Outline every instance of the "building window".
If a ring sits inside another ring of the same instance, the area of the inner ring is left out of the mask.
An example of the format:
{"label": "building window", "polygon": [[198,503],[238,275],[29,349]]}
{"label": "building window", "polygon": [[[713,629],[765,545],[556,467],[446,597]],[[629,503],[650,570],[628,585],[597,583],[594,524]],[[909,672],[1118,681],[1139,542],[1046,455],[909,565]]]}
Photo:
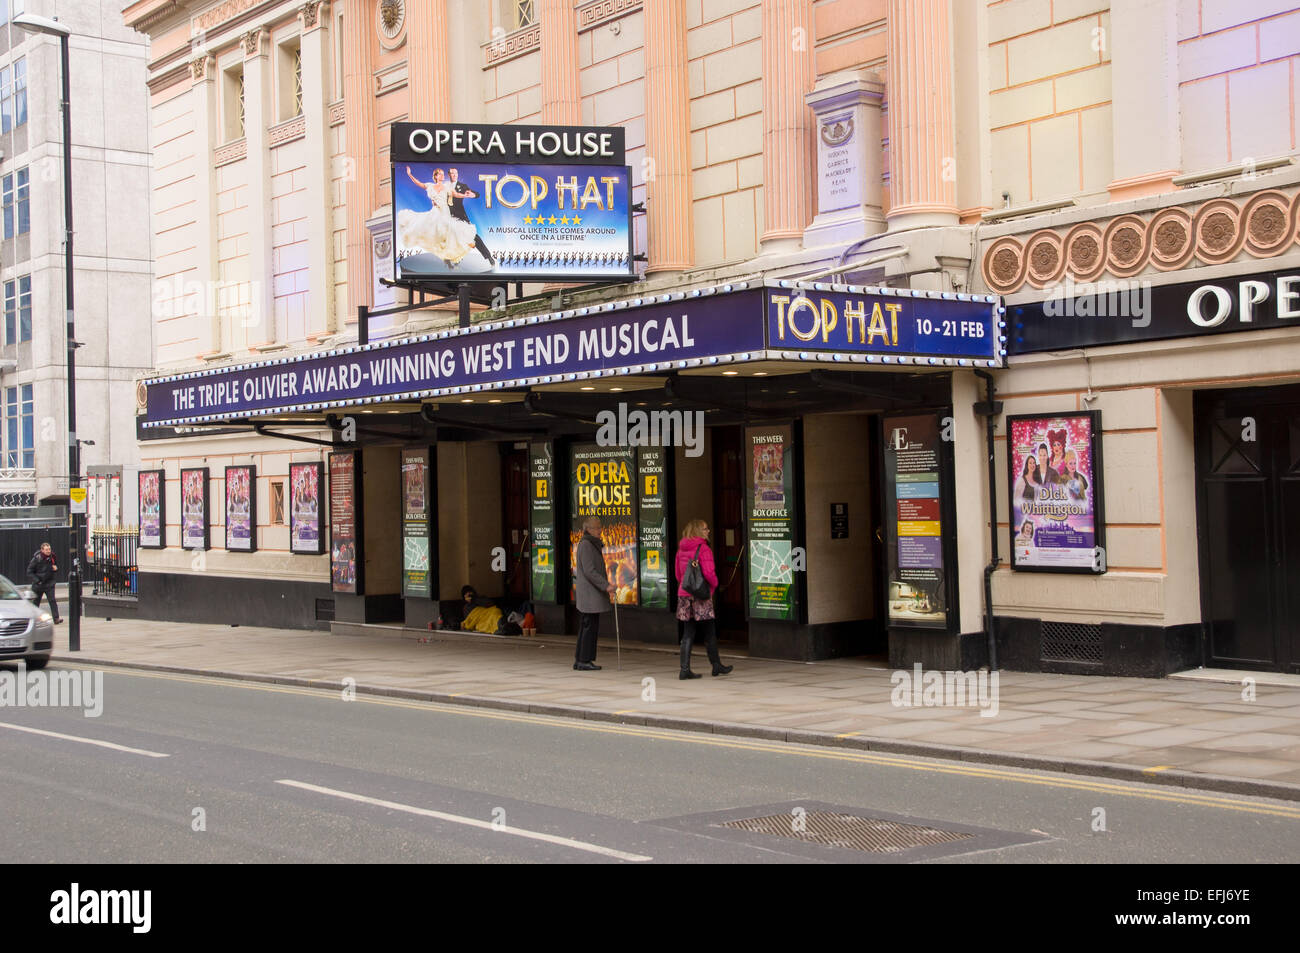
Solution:
{"label": "building window", "polygon": [[26,63],[25,58],[20,58],[11,65],[0,68],[0,132],[8,132],[27,121],[27,100]]}
{"label": "building window", "polygon": [[270,483],[271,497],[271,507],[270,522],[273,524],[284,524],[284,481],[273,481]]}
{"label": "building window", "polygon": [[534,0],[511,0],[513,15],[513,25],[515,29],[531,26],[536,22],[535,4]]}
{"label": "building window", "polygon": [[29,180],[29,170],[25,167],[3,176],[0,180],[0,196],[2,196],[3,220],[3,236],[7,239],[29,232],[30,227]]}
{"label": "building window", "polygon": [[6,388],[5,412],[6,420],[6,466],[10,468],[34,469],[33,387],[30,383],[18,386]]}
{"label": "building window", "polygon": [[31,340],[31,276],[23,276],[16,279],[4,282],[5,326],[5,343],[9,345]]}
{"label": "building window", "polygon": [[303,94],[301,48],[296,39],[292,44],[287,43],[280,46],[278,59],[279,119],[283,121],[302,115],[303,111]]}
{"label": "building window", "polygon": [[223,92],[224,106],[223,110],[226,141],[235,141],[245,136],[245,93],[244,72],[241,64],[224,72]]}

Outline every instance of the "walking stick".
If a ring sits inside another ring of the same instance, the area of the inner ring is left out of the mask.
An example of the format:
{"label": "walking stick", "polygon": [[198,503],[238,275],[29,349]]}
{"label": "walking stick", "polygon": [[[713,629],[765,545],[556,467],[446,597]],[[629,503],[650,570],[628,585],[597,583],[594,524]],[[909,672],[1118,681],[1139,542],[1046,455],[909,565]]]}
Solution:
{"label": "walking stick", "polygon": [[614,595],[614,610],[616,633],[616,644],[617,668],[621,673],[621,636],[619,622],[617,591]]}

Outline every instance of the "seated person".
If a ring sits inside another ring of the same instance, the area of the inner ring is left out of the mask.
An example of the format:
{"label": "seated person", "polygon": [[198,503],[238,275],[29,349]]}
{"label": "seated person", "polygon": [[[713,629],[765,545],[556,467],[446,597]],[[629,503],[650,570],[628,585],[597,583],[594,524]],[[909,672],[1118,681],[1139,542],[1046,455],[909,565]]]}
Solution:
{"label": "seated person", "polygon": [[464,617],[460,627],[463,631],[473,631],[488,634],[496,634],[502,615],[502,610],[496,607],[490,598],[480,597],[471,585],[462,586],[461,593]]}

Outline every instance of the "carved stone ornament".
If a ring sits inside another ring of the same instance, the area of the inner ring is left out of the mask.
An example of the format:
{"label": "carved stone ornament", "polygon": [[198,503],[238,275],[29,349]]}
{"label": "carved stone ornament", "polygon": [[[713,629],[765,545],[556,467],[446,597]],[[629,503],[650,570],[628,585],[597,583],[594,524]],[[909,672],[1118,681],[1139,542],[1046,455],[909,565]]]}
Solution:
{"label": "carved stone ornament", "polygon": [[256,28],[247,32],[241,37],[241,41],[244,57],[246,58],[258,56],[263,50],[263,41],[266,35],[266,30],[263,28]]}
{"label": "carved stone ornament", "polygon": [[209,55],[205,55],[192,60],[190,64],[192,80],[196,82],[202,81],[208,77],[209,66],[214,58]]}
{"label": "carved stone ornament", "polygon": [[389,40],[393,40],[401,33],[405,19],[405,0],[379,0],[377,7],[377,24],[381,36]]}
{"label": "carved stone ornament", "polygon": [[322,12],[327,5],[323,0],[312,0],[312,2],[305,3],[300,9],[301,20],[303,29],[308,30],[316,28],[320,22]]}

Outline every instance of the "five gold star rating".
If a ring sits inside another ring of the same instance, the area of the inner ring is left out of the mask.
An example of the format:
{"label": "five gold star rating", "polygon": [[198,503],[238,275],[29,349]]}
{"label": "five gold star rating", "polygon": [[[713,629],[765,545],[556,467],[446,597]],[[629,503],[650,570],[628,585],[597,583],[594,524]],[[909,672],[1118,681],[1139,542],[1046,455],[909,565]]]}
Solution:
{"label": "five gold star rating", "polygon": [[581,216],[564,214],[558,218],[553,215],[548,216],[542,215],[535,216],[525,215],[522,221],[524,225],[581,225]]}

